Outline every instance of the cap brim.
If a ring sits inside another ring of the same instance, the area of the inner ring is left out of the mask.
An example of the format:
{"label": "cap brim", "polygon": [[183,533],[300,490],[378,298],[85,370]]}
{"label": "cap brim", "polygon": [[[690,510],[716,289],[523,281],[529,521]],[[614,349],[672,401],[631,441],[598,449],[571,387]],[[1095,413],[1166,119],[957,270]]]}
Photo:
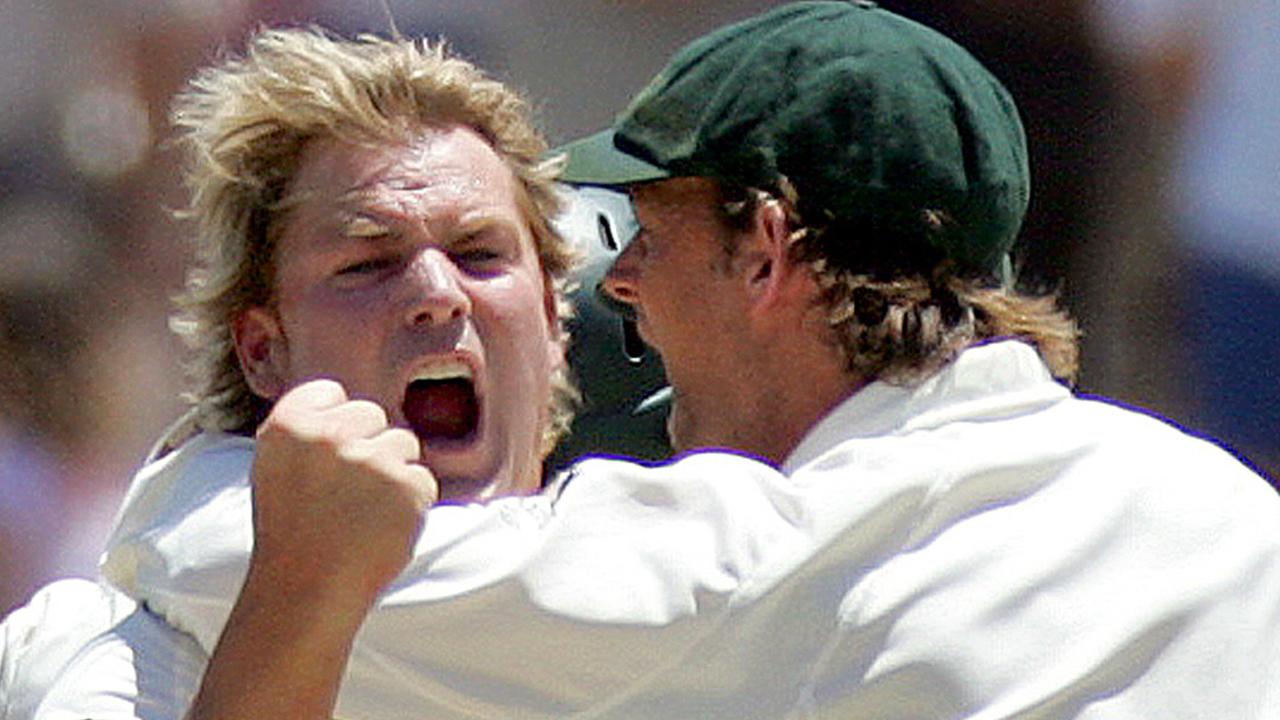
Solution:
{"label": "cap brim", "polygon": [[557,148],[555,152],[567,155],[567,163],[559,178],[562,182],[582,185],[623,186],[668,178],[670,172],[616,149],[614,142],[614,130],[608,129]]}

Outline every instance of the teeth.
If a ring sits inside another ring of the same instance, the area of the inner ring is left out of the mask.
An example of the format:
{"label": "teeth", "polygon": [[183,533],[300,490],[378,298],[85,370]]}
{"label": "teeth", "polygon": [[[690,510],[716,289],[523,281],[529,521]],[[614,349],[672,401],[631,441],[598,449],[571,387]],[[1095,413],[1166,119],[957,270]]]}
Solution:
{"label": "teeth", "polygon": [[414,381],[422,380],[433,381],[456,379],[473,380],[473,375],[471,369],[466,363],[456,360],[444,360],[424,367],[417,370],[412,379]]}

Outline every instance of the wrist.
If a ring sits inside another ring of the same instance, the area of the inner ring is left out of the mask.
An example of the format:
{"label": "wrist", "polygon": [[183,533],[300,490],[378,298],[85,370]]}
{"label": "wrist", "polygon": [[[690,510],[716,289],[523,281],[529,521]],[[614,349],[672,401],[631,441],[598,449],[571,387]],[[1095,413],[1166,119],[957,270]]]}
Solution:
{"label": "wrist", "polygon": [[288,616],[287,620],[302,626],[313,623],[334,627],[345,625],[354,633],[377,599],[381,587],[358,573],[347,574],[340,571],[343,564],[324,564],[307,561],[280,560],[262,556],[255,551],[250,560],[248,572],[236,606],[247,605],[265,614],[275,611]]}

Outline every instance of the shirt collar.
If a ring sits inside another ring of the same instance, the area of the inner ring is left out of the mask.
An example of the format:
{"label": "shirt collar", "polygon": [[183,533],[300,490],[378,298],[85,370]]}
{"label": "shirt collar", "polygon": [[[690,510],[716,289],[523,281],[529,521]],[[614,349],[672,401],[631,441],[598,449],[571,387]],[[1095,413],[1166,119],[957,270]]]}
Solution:
{"label": "shirt collar", "polygon": [[907,433],[937,427],[957,421],[1002,417],[1028,412],[1069,397],[1071,392],[1054,380],[1035,349],[1021,341],[1003,340],[970,347],[940,371],[914,385],[902,386],[876,381],[862,388],[837,405],[808,432],[782,465],[783,474],[790,475],[846,440]]}

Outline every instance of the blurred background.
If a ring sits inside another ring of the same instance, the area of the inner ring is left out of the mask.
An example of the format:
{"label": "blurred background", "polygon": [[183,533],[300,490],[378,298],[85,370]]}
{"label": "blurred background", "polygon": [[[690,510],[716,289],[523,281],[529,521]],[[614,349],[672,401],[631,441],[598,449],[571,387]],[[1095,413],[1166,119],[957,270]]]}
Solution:
{"label": "blurred background", "polygon": [[[1280,464],[1280,92],[1280,0],[923,0],[880,3],[943,30],[974,51],[1009,86],[1023,111],[1031,143],[1035,191],[1018,261],[1025,283],[1060,291],[1085,328],[1081,389],[1134,405],[1220,440],[1274,476]],[[0,615],[24,601],[37,586],[59,576],[94,576],[96,559],[124,491],[155,437],[181,412],[183,349],[166,328],[171,296],[180,289],[188,248],[171,211],[183,203],[166,117],[168,101],[194,69],[239,46],[248,31],[262,23],[321,24],[342,32],[387,31],[387,12],[373,0],[0,0],[0,484]],[[402,33],[448,38],[455,50],[531,96],[553,144],[602,128],[678,46],[712,28],[779,3],[751,0],[388,0]]]}

